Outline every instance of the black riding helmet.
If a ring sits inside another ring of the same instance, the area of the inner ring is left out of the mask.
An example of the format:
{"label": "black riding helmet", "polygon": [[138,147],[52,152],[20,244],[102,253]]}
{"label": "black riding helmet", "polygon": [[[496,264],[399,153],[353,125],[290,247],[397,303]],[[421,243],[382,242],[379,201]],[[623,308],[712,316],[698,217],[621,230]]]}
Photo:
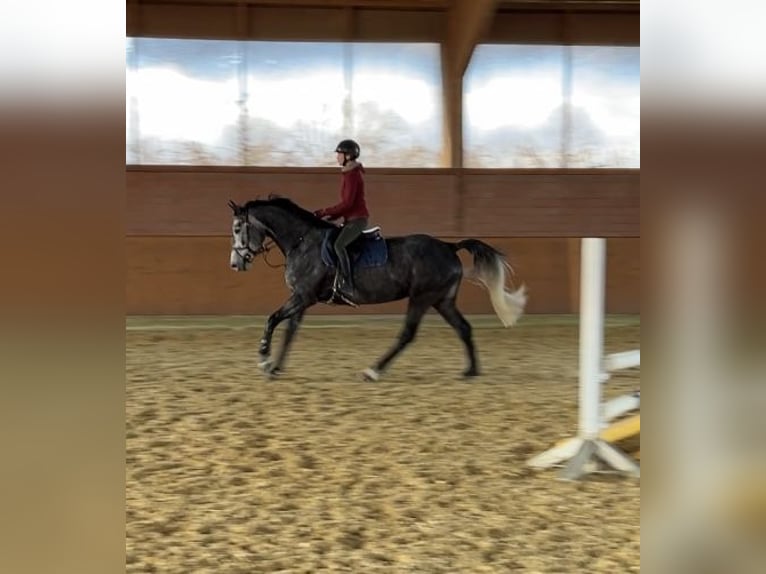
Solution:
{"label": "black riding helmet", "polygon": [[341,141],[336,147],[336,153],[343,153],[348,156],[353,160],[357,159],[360,154],[360,147],[355,141],[350,139],[346,139]]}

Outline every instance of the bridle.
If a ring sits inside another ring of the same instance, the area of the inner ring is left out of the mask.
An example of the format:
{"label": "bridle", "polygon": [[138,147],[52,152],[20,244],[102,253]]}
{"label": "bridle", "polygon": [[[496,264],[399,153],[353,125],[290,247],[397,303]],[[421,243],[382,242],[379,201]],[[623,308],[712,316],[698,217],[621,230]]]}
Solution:
{"label": "bridle", "polygon": [[244,237],[244,247],[231,247],[242,259],[248,263],[252,263],[258,255],[263,254],[264,256],[264,260],[270,267],[278,267],[278,265],[272,265],[268,260],[266,255],[276,244],[270,237],[266,236],[264,240],[257,249],[253,250],[250,246],[250,230],[251,224],[247,218],[245,218],[244,223],[245,228],[243,233]]}

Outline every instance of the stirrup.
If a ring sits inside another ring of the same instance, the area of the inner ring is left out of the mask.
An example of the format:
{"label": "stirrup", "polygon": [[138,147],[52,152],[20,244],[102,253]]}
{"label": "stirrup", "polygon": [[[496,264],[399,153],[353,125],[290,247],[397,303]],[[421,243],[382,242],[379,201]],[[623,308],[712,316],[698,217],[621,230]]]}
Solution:
{"label": "stirrup", "polygon": [[354,307],[358,307],[358,304],[352,301],[341,292],[334,288],[329,299],[325,301],[326,304],[333,305],[346,305]]}
{"label": "stirrup", "polygon": [[358,304],[351,300],[344,294],[340,291],[336,289],[333,289],[332,301],[338,299],[347,304],[353,307],[358,307]]}
{"label": "stirrup", "polygon": [[339,289],[340,277],[340,273],[336,273],[336,274],[332,289],[332,294],[328,302],[329,303],[335,304],[339,302],[344,303],[353,307],[358,307],[358,305],[347,296]]}

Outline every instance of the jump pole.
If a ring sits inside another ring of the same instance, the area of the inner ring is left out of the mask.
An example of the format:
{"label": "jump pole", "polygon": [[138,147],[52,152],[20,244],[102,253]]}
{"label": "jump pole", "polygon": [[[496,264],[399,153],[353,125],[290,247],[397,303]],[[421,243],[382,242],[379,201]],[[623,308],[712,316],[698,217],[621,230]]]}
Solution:
{"label": "jump pole", "polygon": [[[567,441],[533,458],[529,463],[533,467],[545,468],[557,465],[567,461],[560,475],[563,479],[576,480],[597,469],[596,461],[600,461],[614,469],[635,477],[640,477],[640,468],[633,459],[601,438],[601,395],[603,351],[606,249],[606,238],[582,238],[581,244],[580,311],[579,336],[579,397],[578,434],[576,438]],[[626,362],[635,363],[635,354]]]}

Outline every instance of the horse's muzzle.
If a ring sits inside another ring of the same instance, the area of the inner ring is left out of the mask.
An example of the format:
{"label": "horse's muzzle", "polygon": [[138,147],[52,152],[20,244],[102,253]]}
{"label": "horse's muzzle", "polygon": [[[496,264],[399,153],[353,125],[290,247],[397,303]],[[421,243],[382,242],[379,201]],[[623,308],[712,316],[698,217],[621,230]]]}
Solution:
{"label": "horse's muzzle", "polygon": [[254,258],[251,253],[241,254],[236,250],[232,249],[230,256],[230,268],[236,271],[246,271],[249,263],[253,261]]}

